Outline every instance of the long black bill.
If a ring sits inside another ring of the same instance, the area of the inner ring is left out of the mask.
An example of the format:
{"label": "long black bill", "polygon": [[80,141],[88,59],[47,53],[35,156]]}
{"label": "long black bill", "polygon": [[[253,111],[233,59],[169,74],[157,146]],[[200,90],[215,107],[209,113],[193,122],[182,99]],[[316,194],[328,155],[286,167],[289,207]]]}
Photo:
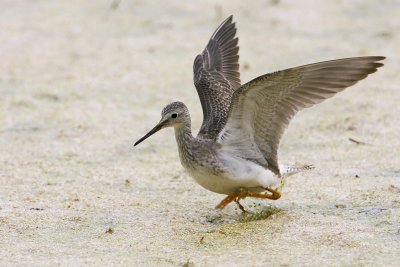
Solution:
{"label": "long black bill", "polygon": [[138,145],[140,143],[158,131],[162,129],[163,124],[161,123],[160,123],[157,125],[144,136],[135,143],[134,146]]}

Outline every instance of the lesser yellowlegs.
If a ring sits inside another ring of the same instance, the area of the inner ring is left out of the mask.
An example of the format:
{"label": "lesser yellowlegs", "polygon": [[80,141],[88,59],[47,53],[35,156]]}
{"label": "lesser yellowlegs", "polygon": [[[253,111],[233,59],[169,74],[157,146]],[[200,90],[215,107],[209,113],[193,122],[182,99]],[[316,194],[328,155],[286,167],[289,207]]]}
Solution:
{"label": "lesser yellowlegs", "polygon": [[231,15],[215,31],[203,52],[196,57],[194,63],[194,82],[203,110],[203,122],[197,137],[192,137],[190,113],[183,102],[173,102],[163,109],[160,122],[147,134],[135,143],[135,146],[159,130],[168,127],[174,127],[181,163],[191,176],[203,187],[213,192],[228,195],[217,207],[222,209],[233,200],[243,209],[238,200],[247,197],[274,199],[280,198],[280,192],[271,188],[278,184],[282,178],[309,168],[309,166],[299,167],[288,167],[278,164],[277,152],[280,140],[292,117],[302,109],[319,103],[363,79],[384,65],[380,62],[384,57],[374,56],[347,58],[311,64],[263,75],[241,86],[238,59],[238,38],[235,38],[236,29]]}

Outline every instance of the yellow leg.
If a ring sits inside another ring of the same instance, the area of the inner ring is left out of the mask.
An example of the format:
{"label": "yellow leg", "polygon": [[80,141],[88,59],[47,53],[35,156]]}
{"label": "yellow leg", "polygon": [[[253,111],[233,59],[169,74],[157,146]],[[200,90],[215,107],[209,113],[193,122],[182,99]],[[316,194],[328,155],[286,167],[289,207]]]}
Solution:
{"label": "yellow leg", "polygon": [[247,213],[247,212],[244,207],[243,207],[239,201],[240,201],[240,198],[238,197],[234,200],[235,202],[238,206],[239,208],[242,212],[243,213]]}
{"label": "yellow leg", "polygon": [[269,199],[275,200],[279,199],[281,197],[281,193],[278,191],[274,189],[266,188],[266,190],[271,193],[272,193],[272,198]]}
{"label": "yellow leg", "polygon": [[229,195],[220,202],[216,207],[218,209],[222,209],[227,205],[233,201],[239,196],[239,192],[236,192],[236,193]]}
{"label": "yellow leg", "polygon": [[270,192],[271,194],[264,193],[260,193],[252,192],[242,189],[230,195],[229,195],[220,202],[215,208],[222,209],[226,206],[233,201],[235,201],[243,212],[245,212],[245,211],[242,205],[240,205],[239,200],[248,197],[276,200],[280,198],[281,194],[276,190],[268,188],[266,188],[266,191]]}

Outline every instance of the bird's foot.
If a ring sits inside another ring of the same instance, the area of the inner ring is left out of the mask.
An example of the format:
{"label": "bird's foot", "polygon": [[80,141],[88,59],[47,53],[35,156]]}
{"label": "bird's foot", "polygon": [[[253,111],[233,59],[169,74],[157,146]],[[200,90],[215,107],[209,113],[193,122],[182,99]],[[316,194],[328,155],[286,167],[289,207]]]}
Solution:
{"label": "bird's foot", "polygon": [[244,199],[247,195],[247,193],[248,191],[242,188],[236,192],[230,195],[229,195],[220,202],[216,207],[216,209],[222,209],[226,206],[233,201],[235,201],[239,206],[240,204],[239,208],[243,211],[244,209],[242,205],[239,202],[240,199]]}
{"label": "bird's foot", "polygon": [[248,211],[243,207],[244,206],[240,204],[242,203],[239,202],[241,198],[239,197],[238,197],[234,200],[235,202],[238,206],[240,210],[241,210],[243,214],[248,213]]}
{"label": "bird's foot", "polygon": [[281,196],[280,192],[276,190],[268,188],[266,188],[266,191],[270,192],[272,194],[265,193],[261,193],[251,192],[245,189],[241,189],[234,193],[230,195],[229,195],[220,202],[216,207],[218,209],[222,209],[226,206],[233,201],[235,201],[240,209],[243,211],[241,212],[247,212],[244,208],[239,202],[240,199],[243,199],[247,197],[251,197],[258,198],[276,200],[280,198]]}
{"label": "bird's foot", "polygon": [[277,189],[265,188],[266,190],[267,191],[273,194],[271,195],[265,193],[265,195],[266,195],[270,196],[267,198],[274,200],[276,200],[280,198],[281,196],[281,194]]}

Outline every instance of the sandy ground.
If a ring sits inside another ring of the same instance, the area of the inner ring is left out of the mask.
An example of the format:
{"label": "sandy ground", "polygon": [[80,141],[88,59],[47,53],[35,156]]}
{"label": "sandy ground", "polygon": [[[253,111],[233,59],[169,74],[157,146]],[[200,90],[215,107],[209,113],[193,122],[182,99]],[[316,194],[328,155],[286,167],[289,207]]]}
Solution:
{"label": "sandy ground", "polygon": [[[398,1],[278,1],[202,1],[201,5],[192,1],[123,1],[112,6],[110,1],[54,1],[2,0],[0,4],[0,148],[0,265],[63,266],[89,265],[152,266],[266,266],[400,266],[400,260],[400,123],[399,119],[400,7]],[[193,118],[194,131],[199,128],[202,117],[201,108],[192,81],[192,62],[219,23],[230,14],[234,14],[238,29],[243,82],[267,72],[308,63],[343,57],[367,55],[386,55],[385,67],[372,76],[324,104],[302,112],[293,120],[281,144],[280,163],[313,163],[318,168],[287,180],[281,199],[275,202],[246,199],[243,204],[258,215],[272,211],[272,215],[259,218],[242,218],[234,204],[219,212],[212,208],[224,197],[202,189],[184,172],[179,161],[173,130],[164,130],[134,149],[132,144],[158,122],[161,110],[169,101],[180,100],[187,103]],[[350,141],[349,137],[369,144],[360,146]]]}

